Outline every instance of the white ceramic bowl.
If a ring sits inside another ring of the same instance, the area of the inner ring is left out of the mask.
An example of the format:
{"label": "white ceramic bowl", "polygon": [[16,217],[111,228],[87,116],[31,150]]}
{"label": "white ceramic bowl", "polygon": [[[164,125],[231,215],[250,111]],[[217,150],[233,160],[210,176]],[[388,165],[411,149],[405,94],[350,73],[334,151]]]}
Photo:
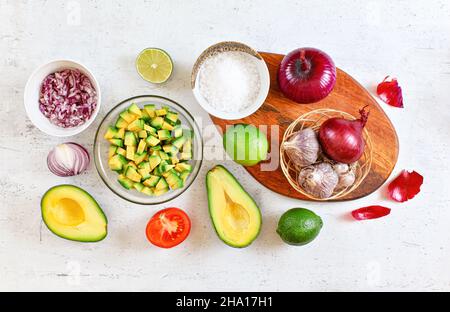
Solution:
{"label": "white ceramic bowl", "polygon": [[[80,133],[90,126],[96,117],[99,111],[101,102],[101,93],[99,85],[93,74],[83,65],[77,62],[70,60],[55,60],[40,67],[32,73],[26,85],[24,95],[24,105],[29,118],[36,127],[46,134],[58,137],[66,137],[75,135]],[[42,83],[48,75],[65,69],[77,69],[89,78],[97,93],[97,106],[90,118],[83,124],[79,126],[71,128],[65,128],[59,127],[51,123],[49,119],[45,117],[39,109],[39,99]]]}
{"label": "white ceramic bowl", "polygon": [[[193,68],[191,79],[191,85],[194,96],[200,105],[210,114],[216,117],[227,120],[237,120],[249,116],[258,110],[264,104],[270,88],[270,76],[268,68],[265,62],[259,53],[250,47],[242,43],[230,41],[226,42],[221,42],[207,48],[198,58]],[[253,104],[246,109],[241,111],[229,112],[220,111],[211,106],[201,94],[199,88],[198,80],[201,67],[205,60],[214,55],[220,53],[227,52],[229,51],[237,51],[247,53],[253,57],[256,63],[260,75],[261,85],[258,96]]]}

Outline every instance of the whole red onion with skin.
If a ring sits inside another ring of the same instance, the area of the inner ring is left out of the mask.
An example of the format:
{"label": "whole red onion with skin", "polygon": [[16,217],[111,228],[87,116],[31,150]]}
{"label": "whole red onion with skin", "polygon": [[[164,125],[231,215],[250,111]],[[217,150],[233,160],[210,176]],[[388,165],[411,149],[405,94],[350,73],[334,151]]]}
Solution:
{"label": "whole red onion with skin", "polygon": [[362,132],[365,125],[368,119],[369,113],[365,111],[365,107],[359,111],[361,118],[356,120],[349,120],[342,118],[331,118],[325,121],[321,126],[319,132],[319,140],[323,150],[328,157],[338,162],[348,164],[358,161],[364,153],[365,144]]}
{"label": "whole red onion with skin", "polygon": [[284,95],[290,99],[301,104],[305,104],[317,102],[325,98],[334,88],[336,81],[336,68],[332,59],[324,52],[320,50],[312,48],[300,48],[289,53],[282,61],[278,73],[278,80],[280,88]]}

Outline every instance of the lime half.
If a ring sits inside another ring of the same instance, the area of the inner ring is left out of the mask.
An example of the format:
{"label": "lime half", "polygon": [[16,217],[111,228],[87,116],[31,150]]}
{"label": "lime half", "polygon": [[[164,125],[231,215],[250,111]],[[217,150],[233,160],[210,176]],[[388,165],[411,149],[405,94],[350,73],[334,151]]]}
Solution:
{"label": "lime half", "polygon": [[156,48],[148,48],[141,52],[138,56],[136,60],[136,67],[138,72],[144,80],[148,81],[152,83],[163,83],[167,81],[170,77],[172,73],[173,69],[173,64],[171,59],[169,55],[163,50]]}

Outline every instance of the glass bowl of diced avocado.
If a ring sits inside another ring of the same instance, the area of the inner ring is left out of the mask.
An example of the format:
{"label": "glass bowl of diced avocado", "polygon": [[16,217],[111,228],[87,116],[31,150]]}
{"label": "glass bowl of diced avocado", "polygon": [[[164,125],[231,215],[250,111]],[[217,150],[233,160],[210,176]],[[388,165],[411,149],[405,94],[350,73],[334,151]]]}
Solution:
{"label": "glass bowl of diced avocado", "polygon": [[94,146],[94,152],[95,164],[101,178],[108,187],[117,195],[131,202],[144,205],[154,205],[167,202],[177,197],[187,190],[197,176],[202,163],[203,148],[200,130],[193,117],[185,108],[176,102],[164,97],[151,95],[133,97],[122,102],[113,108],[103,119],[97,131]]}

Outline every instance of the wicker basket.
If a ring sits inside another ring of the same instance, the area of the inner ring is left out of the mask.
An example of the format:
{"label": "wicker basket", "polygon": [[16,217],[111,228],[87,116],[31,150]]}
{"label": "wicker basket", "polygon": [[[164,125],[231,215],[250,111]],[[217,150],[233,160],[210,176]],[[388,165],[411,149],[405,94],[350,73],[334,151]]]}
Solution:
{"label": "wicker basket", "polygon": [[[365,141],[365,145],[364,153],[360,159],[355,165],[355,174],[356,178],[354,184],[346,188],[335,191],[330,198],[316,198],[302,189],[298,182],[298,176],[299,172],[293,165],[283,149],[283,143],[289,140],[292,135],[306,128],[311,128],[317,132],[323,122],[330,118],[336,117],[340,117],[355,121],[357,118],[345,112],[331,109],[318,109],[302,115],[289,126],[284,135],[280,150],[281,167],[284,174],[293,188],[307,197],[319,201],[324,201],[337,200],[346,196],[356,189],[364,180],[370,171],[372,163],[372,143],[368,132],[365,128],[363,131],[363,137]],[[317,161],[320,162],[324,161],[323,156]]]}

